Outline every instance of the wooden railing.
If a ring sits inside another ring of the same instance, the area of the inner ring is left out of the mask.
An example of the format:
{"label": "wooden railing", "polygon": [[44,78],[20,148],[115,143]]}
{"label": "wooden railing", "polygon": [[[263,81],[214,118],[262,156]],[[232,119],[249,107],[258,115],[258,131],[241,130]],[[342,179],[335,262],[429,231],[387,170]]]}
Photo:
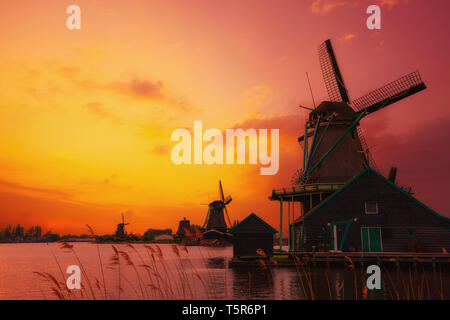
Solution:
{"label": "wooden railing", "polygon": [[307,192],[322,191],[335,191],[341,188],[344,184],[345,183],[317,183],[313,184],[308,184],[287,188],[278,189],[274,189],[272,192],[273,195],[288,195]]}

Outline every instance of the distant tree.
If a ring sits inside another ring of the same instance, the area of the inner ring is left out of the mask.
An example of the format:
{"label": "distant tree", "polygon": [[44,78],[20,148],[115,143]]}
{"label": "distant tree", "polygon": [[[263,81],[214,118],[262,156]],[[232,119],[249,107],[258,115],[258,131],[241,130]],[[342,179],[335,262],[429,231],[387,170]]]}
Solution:
{"label": "distant tree", "polygon": [[13,229],[11,225],[7,226],[4,230],[5,239],[6,239],[10,240],[13,235]]}
{"label": "distant tree", "polygon": [[39,226],[35,226],[34,232],[34,236],[37,237],[41,237],[42,235],[42,228]]}
{"label": "distant tree", "polygon": [[52,231],[48,231],[46,232],[48,233],[44,234],[43,239],[44,241],[51,242],[57,241],[61,238],[60,237],[58,234],[54,233],[50,232]]}
{"label": "distant tree", "polygon": [[16,228],[14,230],[14,237],[23,237],[24,235],[24,228],[19,225],[21,224],[17,224]]}
{"label": "distant tree", "polygon": [[0,229],[0,240],[5,240],[9,239],[9,236],[7,234],[7,228],[3,228],[5,229]]}
{"label": "distant tree", "polygon": [[142,240],[145,241],[149,241],[154,240],[155,237],[161,235],[166,234],[171,235],[172,233],[172,229],[151,229],[151,228],[147,230],[142,237]]}
{"label": "distant tree", "polygon": [[42,230],[40,226],[32,226],[25,232],[25,236],[27,237],[31,237],[40,238],[42,234]]}
{"label": "distant tree", "polygon": [[0,240],[5,241],[13,240],[13,239],[26,237],[24,238],[33,238],[37,239],[41,238],[42,234],[42,228],[39,226],[33,226],[25,230],[26,229],[19,224],[17,224],[14,228],[10,225],[2,229],[0,229]]}
{"label": "distant tree", "polygon": [[150,241],[154,240],[154,238],[156,234],[155,230],[153,229],[149,229],[143,234],[142,239],[144,241]]}
{"label": "distant tree", "polygon": [[140,240],[140,236],[139,238],[138,235],[131,233],[128,235],[128,240],[131,241],[138,241]]}

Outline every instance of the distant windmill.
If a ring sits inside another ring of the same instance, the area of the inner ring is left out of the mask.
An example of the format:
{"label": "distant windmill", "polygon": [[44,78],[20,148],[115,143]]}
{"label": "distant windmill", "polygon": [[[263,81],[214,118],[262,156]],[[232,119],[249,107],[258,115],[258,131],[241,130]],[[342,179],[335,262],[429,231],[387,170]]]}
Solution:
{"label": "distant windmill", "polygon": [[426,88],[417,70],[398,79],[355,100],[350,101],[347,90],[334,53],[330,40],[326,40],[319,48],[319,58],[323,76],[330,100],[322,102],[316,109],[306,108],[310,110],[309,117],[305,124],[304,135],[297,139],[303,148],[303,169],[297,173],[294,184],[327,183],[342,183],[346,182],[368,165],[375,167],[374,162],[369,153],[365,140],[359,127],[359,123],[362,118],[416,93]]}
{"label": "distant windmill", "polygon": [[125,229],[125,225],[129,225],[129,223],[125,223],[123,213],[122,214],[122,223],[119,223],[116,230],[115,235],[118,238],[125,238],[126,236]]}
{"label": "distant windmill", "polygon": [[231,196],[224,197],[224,194],[221,181],[219,181],[219,195],[221,200],[217,200],[212,202],[207,206],[209,206],[205,222],[202,228],[207,231],[208,230],[214,229],[218,231],[225,232],[228,228],[228,227],[225,221],[224,214],[224,210],[230,227],[231,229],[231,224],[226,207],[232,200]]}

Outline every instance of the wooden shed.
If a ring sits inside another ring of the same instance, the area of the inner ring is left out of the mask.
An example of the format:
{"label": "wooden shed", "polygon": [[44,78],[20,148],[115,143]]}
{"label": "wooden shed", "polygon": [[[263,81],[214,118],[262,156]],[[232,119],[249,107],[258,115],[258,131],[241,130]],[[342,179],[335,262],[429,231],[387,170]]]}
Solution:
{"label": "wooden shed", "polygon": [[258,256],[257,251],[259,249],[263,250],[267,256],[273,256],[274,234],[279,232],[253,213],[252,213],[242,221],[229,230],[232,235],[233,233],[233,253],[234,257],[253,257]]}
{"label": "wooden shed", "polygon": [[294,251],[322,251],[321,247],[326,250],[366,252],[440,252],[450,250],[450,219],[437,213],[419,201],[409,192],[383,176],[369,167],[362,171],[347,183],[308,212],[294,221]]}

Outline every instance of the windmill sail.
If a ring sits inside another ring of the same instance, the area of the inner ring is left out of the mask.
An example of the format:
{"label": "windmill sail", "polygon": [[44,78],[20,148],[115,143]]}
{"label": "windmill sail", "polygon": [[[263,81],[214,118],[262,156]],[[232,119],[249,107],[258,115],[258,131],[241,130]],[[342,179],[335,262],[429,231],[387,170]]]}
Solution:
{"label": "windmill sail", "polygon": [[344,84],[343,78],[339,69],[335,55],[330,40],[326,40],[319,48],[319,59],[325,84],[327,89],[330,101],[337,102],[344,102],[349,103],[350,101],[348,95],[347,90]]}
{"label": "windmill sail", "polygon": [[372,154],[371,153],[361,127],[357,127],[357,132],[359,139],[361,147],[361,151],[363,152],[365,157],[366,157],[366,161],[372,169],[375,169],[375,171],[379,171],[379,170],[374,159]]}
{"label": "windmill sail", "polygon": [[232,200],[231,196],[224,197],[223,189],[221,181],[219,179],[219,192],[221,197],[222,203],[223,201],[224,208],[227,218],[228,221],[231,228],[231,224],[226,207],[227,204]]}
{"label": "windmill sail", "polygon": [[359,114],[367,110],[368,114],[379,110],[387,106],[425,89],[426,87],[422,80],[418,71],[415,71],[398,79],[355,100],[351,103],[353,107]]}
{"label": "windmill sail", "polygon": [[367,115],[420,91],[426,89],[426,87],[417,71],[402,77],[350,103],[346,87],[333,50],[330,39],[319,45],[319,59],[325,84],[331,101],[324,101],[310,111],[309,120],[305,122],[305,134],[298,139],[303,149],[303,163],[302,170],[297,172],[294,182],[301,184],[328,183],[346,183],[359,172],[368,165],[378,171],[375,162],[363,134],[359,127],[361,119]]}

